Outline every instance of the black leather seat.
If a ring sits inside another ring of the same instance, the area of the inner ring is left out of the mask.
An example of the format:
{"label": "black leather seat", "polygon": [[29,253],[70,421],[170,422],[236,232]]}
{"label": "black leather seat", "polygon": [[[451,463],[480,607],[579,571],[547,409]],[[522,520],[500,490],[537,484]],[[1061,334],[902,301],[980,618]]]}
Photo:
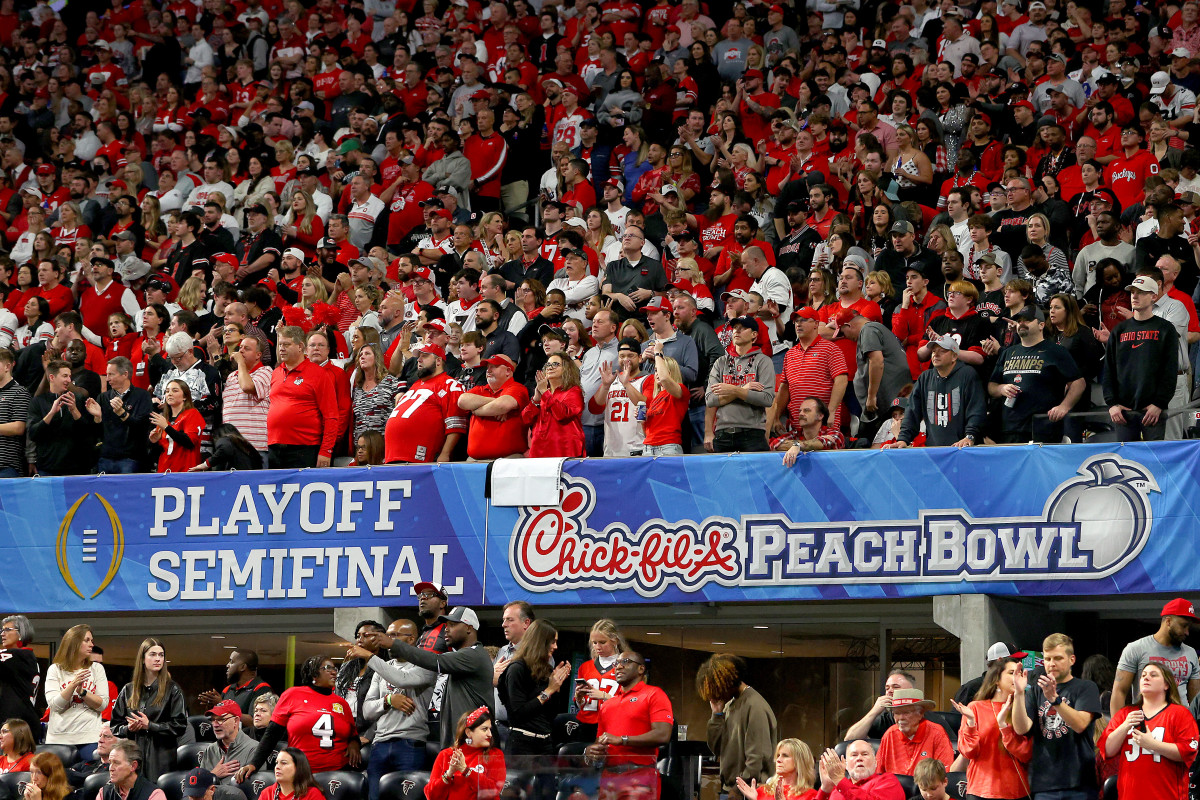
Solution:
{"label": "black leather seat", "polygon": [[954,800],[965,800],[967,793],[967,773],[963,772],[951,772],[947,774],[947,795]]}
{"label": "black leather seat", "polygon": [[72,745],[52,744],[43,744],[37,746],[35,752],[40,753],[51,753],[57,756],[65,768],[69,767],[75,763],[78,759],[78,748]]}
{"label": "black leather seat", "polygon": [[110,776],[107,771],[103,771],[87,776],[84,781],[82,792],[84,800],[94,800],[97,794],[109,781]]}
{"label": "black leather seat", "polygon": [[213,743],[209,742],[197,742],[179,746],[176,751],[176,769],[184,771],[188,771],[199,766],[202,752]]}
{"label": "black leather seat", "polygon": [[1118,777],[1114,775],[1105,779],[1103,786],[1103,794],[1104,800],[1118,800]]}
{"label": "black leather seat", "polygon": [[365,797],[365,780],[363,774],[359,772],[343,771],[331,771],[315,774],[314,778],[317,784],[322,790],[328,800],[360,800]]}
{"label": "black leather seat", "polygon": [[274,785],[275,781],[273,770],[261,769],[255,772],[245,781],[238,785],[239,787],[249,800],[256,800],[266,787]]}
{"label": "black leather seat", "polygon": [[[839,742],[834,745],[834,750],[840,757],[845,758],[848,748],[852,742],[848,741],[842,741],[844,742]],[[867,739],[867,740],[877,752],[881,742],[881,739]]]}
{"label": "black leather seat", "polygon": [[177,770],[160,775],[157,781],[158,788],[166,795],[167,800],[183,800],[186,777],[192,768],[185,770]]}
{"label": "black leather seat", "polygon": [[216,741],[212,726],[212,719],[206,715],[193,715],[188,717],[188,722],[192,726],[195,736],[197,742],[212,742]]}

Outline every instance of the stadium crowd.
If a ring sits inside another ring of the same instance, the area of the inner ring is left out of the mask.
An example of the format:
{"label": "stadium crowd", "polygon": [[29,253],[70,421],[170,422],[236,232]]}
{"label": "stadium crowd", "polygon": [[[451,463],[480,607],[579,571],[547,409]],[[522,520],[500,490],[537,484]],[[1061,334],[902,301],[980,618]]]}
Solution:
{"label": "stadium crowd", "polygon": [[432,462],[517,456],[611,456],[779,450],[787,462],[818,449],[1189,437],[1196,349],[1200,186],[1195,92],[1200,90],[1200,9],[1195,2],[1108,3],[816,0],[804,8],[750,1],[501,0],[223,0],[87,4],[5,0],[0,18],[0,476]]}
{"label": "stadium crowd", "polygon": [[[662,783],[678,733],[671,698],[650,680],[650,666],[609,619],[599,619],[588,633],[588,657],[576,667],[558,651],[558,630],[524,601],[510,602],[501,611],[502,647],[484,647],[479,616],[467,606],[449,609],[444,587],[420,582],[416,620],[360,621],[345,656],[316,655],[303,663],[297,684],[278,693],[259,676],[256,652],[235,648],[226,666],[227,686],[187,697],[171,677],[163,641],[147,637],[137,650],[131,681],[119,690],[109,681],[90,627],[83,623],[66,630],[44,677],[31,649],[35,631],[26,616],[7,616],[0,630],[0,787],[27,800],[161,800],[413,800],[423,792],[427,800],[557,797],[675,798],[679,788]],[[885,669],[884,693],[844,733],[844,740],[832,748],[781,737],[772,704],[749,684],[747,662],[734,654],[714,654],[697,669],[694,689],[712,709],[705,733],[719,797],[752,800],[876,800],[994,798],[1186,800],[1197,750],[1200,673],[1196,650],[1185,644],[1191,625],[1200,623],[1191,602],[1180,597],[1164,605],[1158,630],[1125,646],[1115,667],[1102,653],[1089,657],[1076,677],[1074,642],[1062,632],[1046,636],[1038,654],[1023,653],[1000,641],[990,647],[985,674],[965,681],[946,711],[938,712],[909,672]],[[189,706],[206,710],[189,718]]]}

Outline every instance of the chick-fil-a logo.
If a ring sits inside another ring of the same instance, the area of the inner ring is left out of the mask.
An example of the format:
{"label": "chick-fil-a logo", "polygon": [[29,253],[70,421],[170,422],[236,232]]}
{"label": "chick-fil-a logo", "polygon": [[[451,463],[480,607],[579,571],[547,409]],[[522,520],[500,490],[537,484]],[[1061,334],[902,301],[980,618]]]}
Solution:
{"label": "chick-fil-a logo", "polygon": [[634,589],[643,596],[657,596],[670,584],[692,591],[712,581],[731,585],[739,583],[743,559],[736,546],[739,534],[736,524],[728,519],[708,518],[700,525],[685,520],[671,525],[661,520],[650,520],[635,533],[619,523],[600,531],[591,530],[586,523],[595,506],[596,492],[588,480],[564,476],[562,480],[562,501],[558,507],[522,507],[511,542],[510,561],[519,584],[531,590],[595,588]]}
{"label": "chick-fil-a logo", "polygon": [[522,508],[510,544],[510,567],[520,586],[538,592],[593,588],[612,591],[631,588],[644,597],[659,596],[669,585],[691,593],[712,582],[729,586],[800,586],[836,581],[842,583],[886,583],[1019,580],[1088,580],[1111,576],[1136,558],[1146,543],[1154,517],[1148,495],[1161,491],[1152,473],[1142,465],[1107,452],[1084,460],[1074,476],[1059,483],[1049,494],[1040,517],[974,518],[960,509],[925,509],[916,520],[867,520],[848,522],[797,522],[780,513],[746,514],[738,520],[712,516],[700,522],[649,519],[635,533],[618,521],[597,532],[588,525],[597,494],[587,479],[565,476],[560,506]]}

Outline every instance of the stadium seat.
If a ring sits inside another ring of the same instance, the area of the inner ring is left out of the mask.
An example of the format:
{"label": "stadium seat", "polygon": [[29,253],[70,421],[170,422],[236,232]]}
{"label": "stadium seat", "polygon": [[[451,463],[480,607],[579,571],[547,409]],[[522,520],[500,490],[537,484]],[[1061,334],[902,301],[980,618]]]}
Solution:
{"label": "stadium seat", "polygon": [[178,770],[187,771],[199,766],[202,752],[212,743],[208,742],[197,742],[179,746],[176,751],[176,767]]}
{"label": "stadium seat", "polygon": [[331,771],[315,774],[314,778],[318,786],[326,796],[327,800],[359,800],[364,797],[366,788],[365,779],[362,773],[349,771]]}
{"label": "stadium seat", "polygon": [[1118,800],[1118,777],[1114,775],[1105,779],[1102,792],[1104,800]]}
{"label": "stadium seat", "polygon": [[197,742],[212,742],[216,741],[212,726],[211,718],[206,715],[193,715],[188,717],[188,722],[192,726],[195,736]]}
{"label": "stadium seat", "polygon": [[97,744],[86,744],[78,747],[76,761],[78,763],[91,761],[95,759],[95,755],[97,748]]}
{"label": "stadium seat", "polygon": [[69,767],[78,760],[78,748],[72,745],[50,744],[37,745],[35,752],[40,753],[47,752],[56,755],[62,763],[64,767]]}
{"label": "stadium seat", "polygon": [[156,783],[166,796],[167,800],[183,800],[184,792],[184,782],[188,773],[193,768],[191,766],[186,770],[178,770],[161,774]]}
{"label": "stadium seat", "polygon": [[20,800],[24,794],[25,786],[31,779],[30,772],[13,772],[0,775],[0,785],[12,800]]}
{"label": "stadium seat", "polygon": [[[844,758],[847,750],[851,742],[847,741],[843,741],[834,745],[834,750],[839,756]],[[877,752],[881,741],[880,739],[879,739],[867,739]]]}
{"label": "stadium seat", "polygon": [[442,749],[439,741],[427,741],[425,744],[425,764],[431,768],[437,757],[440,753]]}
{"label": "stadium seat", "polygon": [[930,711],[926,713],[926,718],[942,726],[951,742],[952,746],[957,747],[957,743],[958,733],[961,722],[961,715],[953,711]]}
{"label": "stadium seat", "polygon": [[423,800],[425,787],[428,782],[429,777],[427,773],[421,772],[400,773],[403,777],[401,782],[402,800]]}
{"label": "stadium seat", "polygon": [[275,783],[275,777],[273,771],[264,769],[256,771],[250,778],[240,784],[239,787],[249,800],[256,800],[265,788]]}
{"label": "stadium seat", "polygon": [[900,783],[903,790],[905,798],[911,798],[918,794],[918,792],[913,776],[904,774],[893,773]]}
{"label": "stadium seat", "polygon": [[109,773],[106,771],[93,774],[86,777],[83,785],[82,794],[85,799],[94,798],[97,794],[109,781]]}
{"label": "stadium seat", "polygon": [[423,787],[429,777],[426,773],[414,771],[410,772],[397,772],[386,773],[380,780],[379,791],[379,800],[405,800],[408,793],[415,799],[417,794],[411,794],[415,788],[415,782],[420,781],[423,793]]}
{"label": "stadium seat", "polygon": [[967,774],[964,772],[952,772],[947,775],[947,795],[954,800],[965,800],[967,793]]}

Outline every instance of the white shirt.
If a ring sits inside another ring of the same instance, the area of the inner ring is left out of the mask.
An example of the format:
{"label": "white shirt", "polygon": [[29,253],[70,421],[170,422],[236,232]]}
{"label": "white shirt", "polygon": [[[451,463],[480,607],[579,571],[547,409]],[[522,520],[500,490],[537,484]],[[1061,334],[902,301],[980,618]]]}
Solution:
{"label": "white shirt", "polygon": [[185,77],[184,82],[189,84],[198,83],[203,79],[202,69],[211,66],[214,60],[214,54],[212,48],[205,39],[201,38],[188,50],[188,56],[194,63],[188,67]]}
{"label": "white shirt", "polygon": [[214,183],[204,183],[195,187],[188,196],[185,202],[185,207],[203,207],[210,195],[214,192],[221,192],[227,202],[231,200],[233,196],[234,188],[227,182],[221,181]]}
{"label": "white shirt", "polygon": [[[790,319],[792,311],[793,296],[791,285],[786,276],[778,267],[768,267],[764,273],[752,285],[750,291],[756,292],[762,296],[765,302],[769,300],[774,300],[779,308],[780,317],[785,320]],[[787,343],[779,340],[777,327],[774,320],[764,320],[769,334],[773,352],[780,352],[788,347]]]}
{"label": "white shirt", "polygon": [[379,198],[369,193],[367,199],[361,203],[353,202],[348,212],[350,231],[349,240],[364,253],[370,241],[376,219],[384,209],[384,204]]}

